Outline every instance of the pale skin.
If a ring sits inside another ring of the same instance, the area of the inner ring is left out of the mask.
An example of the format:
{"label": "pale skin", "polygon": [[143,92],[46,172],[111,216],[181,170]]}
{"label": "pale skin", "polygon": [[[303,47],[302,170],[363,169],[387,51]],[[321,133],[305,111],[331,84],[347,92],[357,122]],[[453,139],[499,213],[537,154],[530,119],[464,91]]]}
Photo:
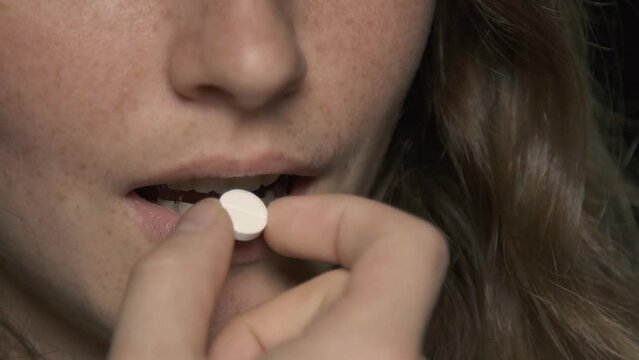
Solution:
{"label": "pale skin", "polygon": [[132,275],[109,358],[114,359],[345,359],[419,359],[425,324],[435,304],[448,262],[447,246],[438,230],[422,220],[369,200],[342,195],[322,195],[279,199],[269,209],[270,220],[265,235],[270,246],[281,255],[338,264],[342,267],[322,274],[232,319],[209,344],[208,337],[208,322],[225,276],[233,241],[230,220],[216,200],[204,200],[186,214],[176,234],[137,263]]}
{"label": "pale skin", "polygon": [[[368,195],[428,38],[435,2],[418,0],[322,1],[254,0],[110,0],[93,2],[0,0],[0,202],[0,316],[19,329],[28,329],[29,340],[50,359],[127,359],[198,358],[247,359],[262,355],[278,358],[387,358],[417,358],[421,336],[438,295],[448,260],[444,236],[427,222],[371,200],[351,195],[321,195],[328,193]],[[229,265],[233,246],[228,220],[213,200],[204,200],[185,215],[196,218],[198,213],[216,214],[205,227],[177,230],[160,242],[140,227],[127,204],[127,194],[142,180],[215,155],[240,163],[264,153],[293,157],[313,171],[313,180],[304,196],[277,199],[269,209],[270,220],[264,238],[275,254],[247,264]],[[322,274],[305,265],[318,260],[342,266]],[[290,271],[301,266],[306,272]]]}

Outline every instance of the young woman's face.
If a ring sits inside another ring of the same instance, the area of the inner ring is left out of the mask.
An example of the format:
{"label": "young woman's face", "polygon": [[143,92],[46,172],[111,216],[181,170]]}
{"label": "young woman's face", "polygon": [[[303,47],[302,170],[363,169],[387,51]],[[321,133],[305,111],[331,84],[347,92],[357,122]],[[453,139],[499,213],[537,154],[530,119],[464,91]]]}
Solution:
{"label": "young woman's face", "polygon": [[[309,183],[297,191],[309,193],[332,192],[367,193],[386,149],[405,96],[420,61],[430,24],[434,0],[302,0],[232,0],[206,1],[160,0],[50,1],[0,0],[0,231],[2,276],[25,288],[34,297],[17,300],[4,293],[2,308],[29,310],[46,302],[35,319],[41,319],[48,311],[64,314],[51,324],[72,323],[86,334],[108,335],[114,323],[130,269],[136,260],[170,232],[179,215],[144,202],[135,196],[135,188],[184,180],[280,173],[308,176]],[[217,309],[218,323],[290,286],[295,266],[276,256],[262,254],[257,247],[239,250]],[[30,322],[32,334],[44,334],[45,320]]]}

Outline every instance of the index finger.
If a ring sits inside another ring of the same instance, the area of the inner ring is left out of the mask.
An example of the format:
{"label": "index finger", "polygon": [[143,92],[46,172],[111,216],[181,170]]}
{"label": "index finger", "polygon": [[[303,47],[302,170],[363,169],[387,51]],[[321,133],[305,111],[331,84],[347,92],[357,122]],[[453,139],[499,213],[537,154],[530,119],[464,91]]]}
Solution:
{"label": "index finger", "polygon": [[173,235],[158,245],[138,262],[131,273],[125,297],[122,304],[117,328],[114,335],[108,358],[112,360],[129,359],[200,359],[204,357],[211,317],[217,296],[225,278],[229,265],[233,244],[230,219],[217,200],[207,198],[192,207],[182,218]]}
{"label": "index finger", "polygon": [[[436,302],[449,260],[448,249],[444,235],[433,225],[417,217],[375,201],[355,196],[331,194],[332,195],[290,196],[276,200],[269,205],[269,222],[264,233],[265,240],[277,252],[285,256],[336,263],[351,271],[351,280],[348,286],[346,298],[334,309],[335,316],[351,320],[342,322],[353,331],[371,333],[382,341],[399,341],[410,342],[410,346],[419,346],[425,322]],[[382,322],[385,326],[374,325]]]}

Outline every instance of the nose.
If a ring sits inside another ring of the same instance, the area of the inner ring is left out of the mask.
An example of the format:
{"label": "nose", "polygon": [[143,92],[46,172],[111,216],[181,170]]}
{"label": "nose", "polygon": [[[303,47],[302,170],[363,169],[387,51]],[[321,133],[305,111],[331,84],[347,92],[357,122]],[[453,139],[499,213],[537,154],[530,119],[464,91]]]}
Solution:
{"label": "nose", "polygon": [[177,37],[170,54],[169,77],[173,89],[182,96],[199,102],[216,101],[227,99],[245,110],[254,110],[264,106],[296,90],[301,84],[306,72],[306,64],[298,44],[291,16],[280,0],[201,0],[199,1],[179,2],[183,16],[179,16],[177,22]]}

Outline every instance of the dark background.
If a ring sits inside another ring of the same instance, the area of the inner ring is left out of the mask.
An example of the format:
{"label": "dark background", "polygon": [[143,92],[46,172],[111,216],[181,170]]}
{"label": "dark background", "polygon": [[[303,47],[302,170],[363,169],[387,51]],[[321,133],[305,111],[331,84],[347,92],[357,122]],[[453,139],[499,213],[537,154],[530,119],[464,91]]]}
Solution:
{"label": "dark background", "polygon": [[639,152],[637,148],[639,144],[639,0],[605,0],[588,2],[588,8],[592,22],[592,30],[591,39],[593,52],[592,57],[593,73],[600,86],[595,90],[600,99],[611,108],[626,118],[623,136],[626,142],[624,152],[625,160],[621,159],[629,174],[639,181]]}

